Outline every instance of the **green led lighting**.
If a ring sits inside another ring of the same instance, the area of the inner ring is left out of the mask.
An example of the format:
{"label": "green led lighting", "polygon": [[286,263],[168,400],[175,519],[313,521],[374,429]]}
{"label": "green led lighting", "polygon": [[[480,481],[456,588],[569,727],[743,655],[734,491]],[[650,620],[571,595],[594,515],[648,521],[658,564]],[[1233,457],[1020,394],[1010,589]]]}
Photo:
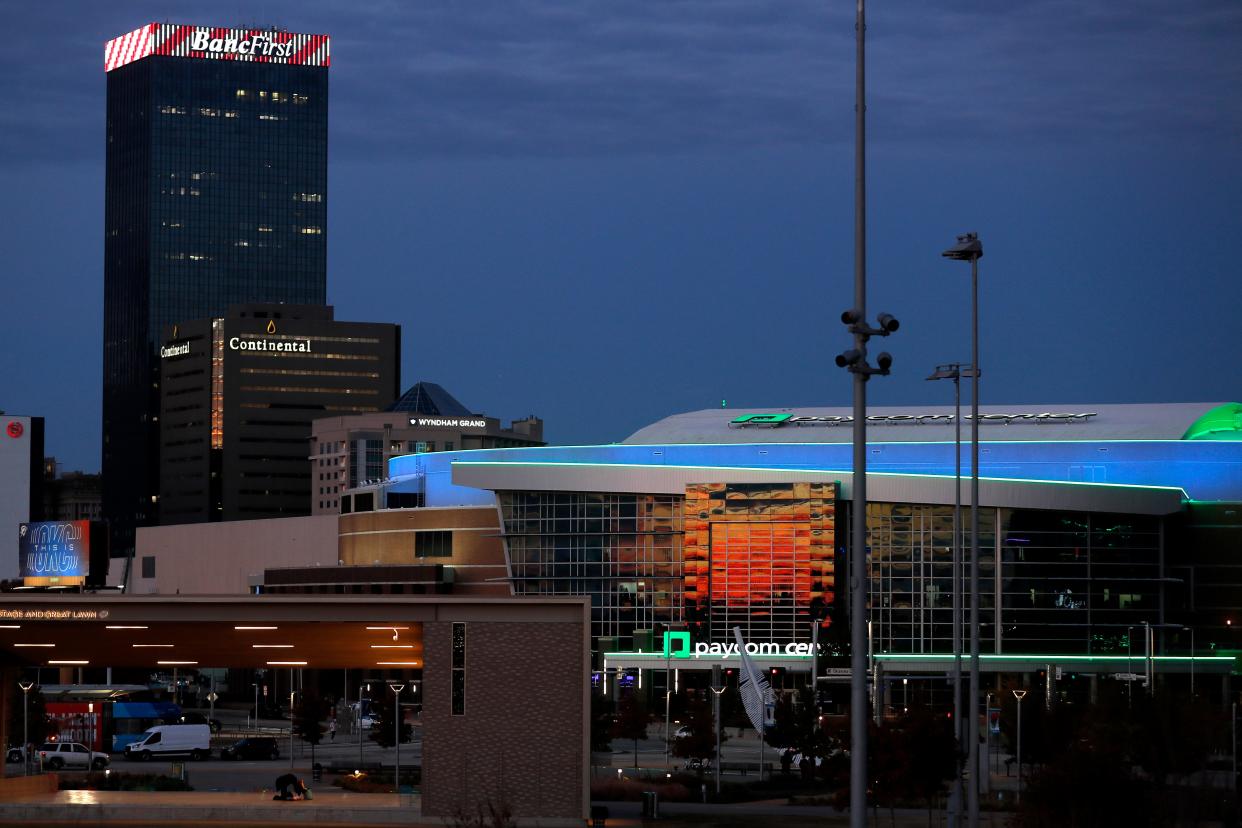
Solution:
{"label": "green led lighting", "polygon": [[[689,465],[618,463],[569,461],[452,461],[451,465],[502,467],[520,466],[567,467],[623,468],[650,470],[655,469],[707,469],[715,471],[743,471],[768,473],[846,475],[852,474],[849,470],[837,469]],[[993,477],[980,476],[979,480],[988,482],[1088,487],[1093,488],[1178,492],[1184,500],[1189,496],[1182,487],[1110,483]],[[867,477],[889,477],[899,479],[909,478],[951,481],[957,479],[952,475],[912,473],[869,472]]]}
{"label": "green led lighting", "polygon": [[[713,661],[731,659],[737,656],[710,655],[706,654],[699,655],[692,653],[686,656],[675,656],[668,659],[660,652],[605,652],[601,655],[606,659],[629,659],[657,661],[663,663],[667,660],[675,667],[694,660]],[[766,654],[749,653],[750,657],[757,660],[811,660],[813,655],[788,654],[782,653]]]}
{"label": "green led lighting", "polygon": [[1200,417],[1187,429],[1182,439],[1190,441],[1242,441],[1242,403],[1226,403],[1211,409]]}
{"label": "green led lighting", "polygon": [[[1021,660],[1054,663],[1065,661],[1143,661],[1146,657],[1141,653],[1130,656],[1124,655],[1081,655],[1059,654],[980,654],[981,660]],[[928,654],[882,653],[873,657],[883,660],[906,660],[947,661],[954,658],[954,654]],[[1235,658],[1228,656],[1152,656],[1155,661],[1233,662]]]}

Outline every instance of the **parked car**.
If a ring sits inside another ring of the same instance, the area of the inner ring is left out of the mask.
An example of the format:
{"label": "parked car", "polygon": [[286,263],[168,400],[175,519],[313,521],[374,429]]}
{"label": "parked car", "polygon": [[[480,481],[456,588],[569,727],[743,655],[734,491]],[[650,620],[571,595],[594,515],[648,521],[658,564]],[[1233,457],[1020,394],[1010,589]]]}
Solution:
{"label": "parked car", "polygon": [[204,724],[176,724],[154,726],[145,731],[139,740],[125,746],[125,757],[130,760],[137,759],[148,761],[153,758],[187,756],[195,760],[202,760],[210,757],[210,728]]}
{"label": "parked car", "polygon": [[221,759],[242,760],[268,759],[273,760],[279,758],[279,749],[276,739],[272,737],[246,737],[222,749],[221,754]]}
{"label": "parked car", "polygon": [[25,749],[21,746],[14,746],[9,748],[6,754],[6,762],[11,763],[17,763],[23,761],[25,754]]}
{"label": "parked car", "polygon": [[110,757],[105,753],[92,751],[84,745],[74,742],[46,742],[40,746],[38,753],[42,766],[51,770],[58,770],[62,768],[102,769],[110,765]]}

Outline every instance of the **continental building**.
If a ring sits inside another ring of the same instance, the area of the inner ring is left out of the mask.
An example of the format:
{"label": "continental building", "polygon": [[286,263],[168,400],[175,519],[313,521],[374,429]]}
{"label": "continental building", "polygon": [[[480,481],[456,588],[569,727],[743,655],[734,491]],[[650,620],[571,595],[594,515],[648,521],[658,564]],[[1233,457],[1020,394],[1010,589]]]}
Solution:
{"label": "continental building", "polygon": [[159,522],[165,524],[242,520],[311,514],[315,482],[305,457],[313,420],[326,415],[358,415],[381,411],[397,397],[400,369],[400,329],[397,325],[335,321],[332,307],[254,304],[234,306],[222,317],[182,322],[165,328],[158,352],[160,364],[160,441]]}
{"label": "continental building", "polygon": [[229,306],[249,302],[323,304],[326,300],[328,37],[271,30],[228,29],[151,23],[107,42],[103,51],[107,77],[102,464],[104,511],[113,528],[113,551],[123,555],[133,548],[133,527],[154,521],[159,509],[159,349],[163,330],[179,321],[222,317]]}
{"label": "continental building", "polygon": [[409,388],[400,398],[382,412],[322,418],[313,422],[310,449],[314,514],[372,510],[377,508],[421,505],[417,498],[403,498],[396,493],[385,502],[385,490],[378,484],[387,477],[388,462],[395,456],[431,452],[543,445],[543,421],[533,415],[505,426],[496,418],[472,412],[437,383],[419,382]]}

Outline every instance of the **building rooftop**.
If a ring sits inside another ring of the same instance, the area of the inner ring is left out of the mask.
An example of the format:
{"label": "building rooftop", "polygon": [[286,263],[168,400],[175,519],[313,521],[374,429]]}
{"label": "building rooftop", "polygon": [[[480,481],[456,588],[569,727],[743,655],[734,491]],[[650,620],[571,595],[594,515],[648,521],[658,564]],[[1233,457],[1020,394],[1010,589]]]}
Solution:
{"label": "building rooftop", "polygon": [[467,417],[475,415],[440,385],[424,381],[420,381],[411,387],[395,402],[384,410],[433,416],[458,417]]}
{"label": "building rooftop", "polygon": [[[1120,440],[1242,440],[1242,405],[1235,403],[1164,403],[1156,404],[1081,404],[981,406],[980,440],[1051,442]],[[707,409],[668,416],[637,431],[622,442],[633,445],[795,443],[848,443],[852,441],[852,408],[842,407]],[[926,443],[954,441],[954,407],[912,405],[899,407],[868,407],[868,443]],[[962,440],[969,441],[970,407],[963,405]]]}

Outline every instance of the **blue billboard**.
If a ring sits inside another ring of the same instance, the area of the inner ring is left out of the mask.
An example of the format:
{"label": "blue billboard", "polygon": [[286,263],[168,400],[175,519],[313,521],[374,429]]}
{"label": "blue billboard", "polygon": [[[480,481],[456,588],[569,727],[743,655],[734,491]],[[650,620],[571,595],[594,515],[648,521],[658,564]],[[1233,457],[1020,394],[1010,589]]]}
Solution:
{"label": "blue billboard", "polygon": [[91,573],[91,523],[86,520],[22,523],[19,527],[19,575],[27,586],[66,585],[83,584]]}

